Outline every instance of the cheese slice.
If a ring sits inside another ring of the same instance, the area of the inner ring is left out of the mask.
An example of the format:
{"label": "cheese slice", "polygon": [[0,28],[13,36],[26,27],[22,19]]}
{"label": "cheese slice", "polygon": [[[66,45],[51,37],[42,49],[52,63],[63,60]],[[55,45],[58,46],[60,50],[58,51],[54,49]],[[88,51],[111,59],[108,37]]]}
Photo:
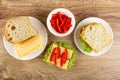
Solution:
{"label": "cheese slice", "polygon": [[33,37],[27,40],[20,43],[18,43],[14,44],[18,57],[21,58],[35,52],[39,50],[43,47],[42,40],[40,34],[38,34]]}
{"label": "cheese slice", "polygon": [[[63,64],[62,68],[60,65],[60,59],[57,59],[57,65],[55,66],[57,66],[63,69],[67,69],[69,61],[70,60],[67,60],[65,64]],[[67,49],[68,51],[68,59],[69,59],[71,59],[73,51],[74,50]],[[49,54],[49,56],[47,60],[47,62],[52,63],[50,64],[54,64],[54,62],[51,62],[50,59],[51,54]],[[60,47],[61,55],[63,53],[65,48],[60,46],[58,47]],[[52,54],[53,49],[59,45],[54,44],[53,45],[51,51]]]}

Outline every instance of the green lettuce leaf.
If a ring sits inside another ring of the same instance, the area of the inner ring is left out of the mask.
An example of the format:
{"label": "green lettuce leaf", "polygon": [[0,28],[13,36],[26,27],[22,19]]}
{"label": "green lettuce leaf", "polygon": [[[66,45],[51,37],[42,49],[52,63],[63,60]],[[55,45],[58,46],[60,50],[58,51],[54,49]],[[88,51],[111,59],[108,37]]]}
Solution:
{"label": "green lettuce leaf", "polygon": [[91,53],[92,51],[91,47],[81,38],[80,39],[80,43],[82,44],[83,48],[84,51],[88,53]]}
{"label": "green lettuce leaf", "polygon": [[54,65],[49,62],[47,62],[47,60],[49,56],[49,55],[51,52],[53,44],[55,44],[65,48],[73,50],[72,56],[70,60],[69,58],[69,62],[66,70],[67,70],[73,66],[73,62],[75,61],[76,54],[74,48],[73,48],[69,45],[65,43],[61,42],[53,42],[55,43],[51,44],[47,50],[47,51],[43,59],[43,61],[44,61],[48,63],[48,65],[52,66],[50,65]]}

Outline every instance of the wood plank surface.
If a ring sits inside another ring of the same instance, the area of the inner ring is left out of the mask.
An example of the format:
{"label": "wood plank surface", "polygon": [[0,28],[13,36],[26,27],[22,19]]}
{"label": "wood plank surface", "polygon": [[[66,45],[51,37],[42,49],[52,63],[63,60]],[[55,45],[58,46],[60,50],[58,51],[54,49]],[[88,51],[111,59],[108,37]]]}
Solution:
{"label": "wood plank surface", "polygon": [[[0,80],[120,80],[120,0],[0,0]],[[49,39],[47,46],[51,43],[55,41],[60,41],[65,42],[69,44],[73,47],[75,48],[77,54],[76,55],[76,59],[72,68],[67,71],[64,71],[56,67],[52,67],[43,62],[42,59],[47,48],[44,51],[40,56],[34,59],[26,61],[23,61],[17,60],[8,54],[3,45],[3,36],[2,29],[5,24],[6,20],[6,19],[17,16],[23,16],[23,15],[27,16],[31,16],[35,17],[41,21],[46,27],[46,20],[49,13],[52,10],[60,7],[66,8],[68,9],[75,15],[76,21],[76,25],[82,20],[85,18],[90,17],[99,17],[107,21],[110,25],[113,31],[114,37],[113,45],[107,53],[101,56],[97,57],[93,57],[87,56],[81,53],[77,48],[74,43],[73,38],[73,34],[74,32],[68,36],[62,38],[54,36],[47,30]]]}

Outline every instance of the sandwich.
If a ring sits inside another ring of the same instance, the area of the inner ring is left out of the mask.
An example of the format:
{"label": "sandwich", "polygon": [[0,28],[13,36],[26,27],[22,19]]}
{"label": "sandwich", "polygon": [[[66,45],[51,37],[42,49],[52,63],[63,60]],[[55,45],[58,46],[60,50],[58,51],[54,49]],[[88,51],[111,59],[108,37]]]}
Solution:
{"label": "sandwich", "polygon": [[94,23],[91,23],[87,25],[86,25],[81,29],[80,36],[80,41],[82,44],[84,51],[90,53],[91,51],[95,51],[93,52],[98,53],[100,51],[112,42],[112,40],[110,36],[104,26],[100,23],[92,22]]}
{"label": "sandwich", "polygon": [[47,51],[43,59],[43,61],[44,61],[50,65],[54,65],[62,69],[67,70],[72,66],[73,66],[73,63],[75,59],[75,51],[72,47],[65,43],[60,42],[56,42],[52,44],[51,44],[47,50]]}

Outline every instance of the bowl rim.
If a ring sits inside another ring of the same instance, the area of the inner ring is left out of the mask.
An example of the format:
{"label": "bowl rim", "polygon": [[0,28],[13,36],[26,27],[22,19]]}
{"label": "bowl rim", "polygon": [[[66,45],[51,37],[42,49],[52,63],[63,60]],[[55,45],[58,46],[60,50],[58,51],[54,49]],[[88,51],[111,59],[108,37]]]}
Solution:
{"label": "bowl rim", "polygon": [[[75,25],[76,23],[74,14],[69,10],[65,8],[57,8],[53,10],[49,13],[49,14],[47,18],[47,27],[50,32],[54,35],[56,36],[63,37],[68,35],[71,34],[75,27]],[[66,15],[72,18],[72,23],[71,21],[72,25],[69,30],[65,33],[60,33],[56,31],[56,30],[52,28],[50,21],[52,16],[52,14],[59,12],[66,13],[65,15],[68,14],[70,15]]]}

